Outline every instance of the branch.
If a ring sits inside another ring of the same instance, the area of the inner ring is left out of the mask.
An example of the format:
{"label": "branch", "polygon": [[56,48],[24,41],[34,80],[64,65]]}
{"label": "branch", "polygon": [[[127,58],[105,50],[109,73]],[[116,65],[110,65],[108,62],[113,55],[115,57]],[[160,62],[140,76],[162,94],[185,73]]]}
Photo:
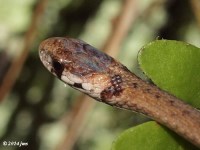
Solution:
{"label": "branch", "polygon": [[7,73],[5,75],[1,85],[0,86],[0,102],[12,88],[23,67],[24,63],[26,60],[29,53],[29,48],[30,50],[31,46],[33,43],[36,36],[37,30],[37,25],[44,11],[44,9],[46,5],[47,0],[41,0],[37,6],[32,18],[32,20],[29,28],[24,38],[24,40],[25,40],[23,49],[20,55],[14,59],[12,63],[8,69]]}
{"label": "branch", "polygon": [[200,1],[198,0],[191,0],[191,5],[193,9],[192,9],[196,18],[196,20],[198,24],[198,25],[200,29],[200,12],[199,14],[200,6]]}

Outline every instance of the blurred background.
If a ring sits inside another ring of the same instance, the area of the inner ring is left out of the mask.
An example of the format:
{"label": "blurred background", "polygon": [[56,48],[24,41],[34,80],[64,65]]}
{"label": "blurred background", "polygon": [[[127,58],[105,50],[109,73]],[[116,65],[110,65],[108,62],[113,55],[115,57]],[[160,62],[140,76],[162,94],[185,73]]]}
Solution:
{"label": "blurred background", "polygon": [[[142,74],[137,64],[137,52],[146,44],[157,39],[168,39],[185,41],[200,47],[200,0],[194,0],[94,0],[6,0],[6,1],[0,0],[0,98],[1,102],[0,107],[0,149],[11,150],[25,149],[36,150],[109,150],[114,139],[122,132],[128,128],[149,120],[148,118],[139,114],[111,107],[93,100],[63,84],[62,82],[52,76],[43,66],[38,57],[38,47],[41,41],[49,37],[58,36],[68,36],[81,39],[118,59],[132,71],[142,78],[145,78]],[[23,146],[3,146],[3,141],[10,142],[21,142],[29,145]]]}

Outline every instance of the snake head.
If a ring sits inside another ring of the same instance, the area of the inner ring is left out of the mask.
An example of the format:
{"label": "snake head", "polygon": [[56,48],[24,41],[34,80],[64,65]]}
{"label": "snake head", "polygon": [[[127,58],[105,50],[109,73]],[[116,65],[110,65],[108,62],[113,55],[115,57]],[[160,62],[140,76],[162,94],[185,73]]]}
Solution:
{"label": "snake head", "polygon": [[88,44],[80,40],[75,39],[71,38],[61,37],[53,37],[55,38],[50,38],[42,42],[39,47],[39,55],[42,62],[47,69],[54,75],[64,82],[71,86],[88,94],[95,93],[95,94],[90,96],[99,97],[100,92],[108,86],[110,82],[109,72],[109,68],[113,61],[113,58],[107,55]]}

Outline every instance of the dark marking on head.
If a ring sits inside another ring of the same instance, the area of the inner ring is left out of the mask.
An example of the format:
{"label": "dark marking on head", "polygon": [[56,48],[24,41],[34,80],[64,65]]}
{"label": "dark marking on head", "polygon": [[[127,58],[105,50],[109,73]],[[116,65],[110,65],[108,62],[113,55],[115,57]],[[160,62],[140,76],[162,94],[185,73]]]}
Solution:
{"label": "dark marking on head", "polygon": [[109,99],[113,97],[111,96],[115,95],[112,93],[114,93],[114,89],[111,85],[111,87],[109,87],[104,90],[100,93],[101,99]]}
{"label": "dark marking on head", "polygon": [[174,101],[173,100],[169,100],[170,104],[173,106],[174,105]]}
{"label": "dark marking on head", "polygon": [[64,68],[63,64],[56,60],[53,60],[52,63],[53,69],[50,71],[53,72],[57,75],[58,78],[61,78],[63,70],[64,70]]}
{"label": "dark marking on head", "polygon": [[137,88],[138,86],[138,84],[137,83],[133,83],[133,88]]}
{"label": "dark marking on head", "polygon": [[158,93],[157,95],[156,93],[155,98],[159,99],[161,97]]}
{"label": "dark marking on head", "polygon": [[86,51],[88,51],[91,50],[89,51],[93,50],[93,47],[86,43],[87,44],[83,44],[83,49]]}
{"label": "dark marking on head", "polygon": [[114,96],[119,96],[120,94],[123,90],[121,86],[122,80],[121,76],[119,75],[114,75],[111,79],[111,86],[107,88],[101,92],[101,98],[104,99],[109,99],[113,97]]}
{"label": "dark marking on head", "polygon": [[183,116],[191,114],[190,113],[190,112],[186,110],[185,109],[182,113]]}
{"label": "dark marking on head", "polygon": [[148,88],[144,90],[147,92],[148,93],[152,92],[151,91],[151,89]]}
{"label": "dark marking on head", "polygon": [[73,87],[84,89],[83,88],[81,83],[74,83]]}
{"label": "dark marking on head", "polygon": [[111,64],[113,60],[113,58],[107,55],[101,51],[100,51],[92,46],[86,43],[84,45],[83,43],[83,48],[86,53],[87,53],[90,57],[91,55],[94,60],[98,60],[100,64],[101,63],[104,64],[106,66]]}

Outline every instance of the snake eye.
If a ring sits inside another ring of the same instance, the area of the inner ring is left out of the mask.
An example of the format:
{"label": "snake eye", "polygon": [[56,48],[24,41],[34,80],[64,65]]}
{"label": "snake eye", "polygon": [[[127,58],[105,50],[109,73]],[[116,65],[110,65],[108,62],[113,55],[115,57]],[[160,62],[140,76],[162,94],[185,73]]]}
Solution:
{"label": "snake eye", "polygon": [[54,69],[54,71],[59,78],[60,78],[64,69],[64,67],[62,63],[61,63],[57,60],[53,60],[52,65]]}
{"label": "snake eye", "polygon": [[57,71],[64,69],[63,68],[63,67],[61,63],[57,61],[53,61],[53,65],[52,63],[54,69]]}

